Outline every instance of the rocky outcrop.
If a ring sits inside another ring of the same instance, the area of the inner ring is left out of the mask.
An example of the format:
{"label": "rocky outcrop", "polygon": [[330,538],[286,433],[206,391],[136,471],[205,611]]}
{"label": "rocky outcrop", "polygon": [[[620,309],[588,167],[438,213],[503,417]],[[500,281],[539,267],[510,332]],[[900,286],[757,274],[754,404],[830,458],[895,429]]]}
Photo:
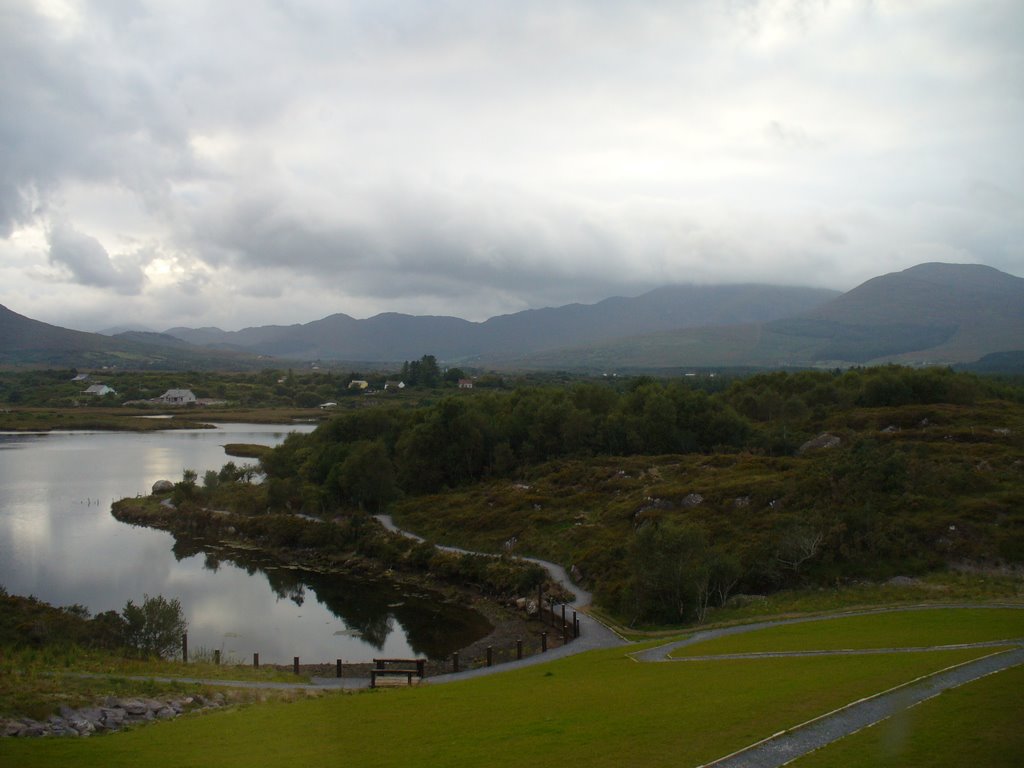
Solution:
{"label": "rocky outcrop", "polygon": [[174,485],[170,480],[162,479],[155,482],[152,487],[152,494],[159,494],[173,491]]}
{"label": "rocky outcrop", "polygon": [[824,450],[834,448],[840,445],[842,441],[839,436],[826,432],[802,444],[797,451],[798,455],[813,451]]}
{"label": "rocky outcrop", "polygon": [[138,724],[174,718],[185,712],[223,707],[226,698],[220,692],[210,698],[198,695],[168,700],[108,697],[96,706],[73,709],[62,705],[59,715],[54,715],[43,721],[24,718],[0,720],[0,737],[82,736],[113,731]]}

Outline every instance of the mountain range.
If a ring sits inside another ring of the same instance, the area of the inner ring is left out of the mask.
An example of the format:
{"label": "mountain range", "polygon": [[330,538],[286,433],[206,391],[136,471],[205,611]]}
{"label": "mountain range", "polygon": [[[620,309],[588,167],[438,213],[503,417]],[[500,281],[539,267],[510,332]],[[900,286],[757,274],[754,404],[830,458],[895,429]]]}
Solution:
{"label": "mountain range", "polygon": [[983,265],[928,263],[872,279],[846,293],[810,288],[762,285],[666,286],[635,297],[615,297],[590,305],[578,304],[520,312],[475,323],[455,317],[421,316],[387,313],[361,320],[339,313],[306,324],[252,327],[232,332],[214,328],[172,328],[162,333],[130,331],[110,337],[59,328],[24,317],[0,306],[0,363],[93,366],[112,363],[125,367],[172,367],[242,369],[299,361],[352,361],[387,364],[433,354],[445,363],[486,367],[612,370],[734,366],[837,366],[888,362],[947,364],[973,362],[985,356],[1024,350],[1024,280]]}

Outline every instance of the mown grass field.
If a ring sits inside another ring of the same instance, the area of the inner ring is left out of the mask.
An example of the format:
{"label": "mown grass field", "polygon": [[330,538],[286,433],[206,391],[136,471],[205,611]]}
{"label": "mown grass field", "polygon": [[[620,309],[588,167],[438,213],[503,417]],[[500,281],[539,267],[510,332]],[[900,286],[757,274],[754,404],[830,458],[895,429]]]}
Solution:
{"label": "mown grass field", "polygon": [[[583,764],[589,766],[698,765],[855,700],[988,653],[990,648],[888,655],[699,661],[683,664],[641,664],[626,656],[631,647],[589,653],[548,664],[457,683],[356,694],[339,694],[314,700],[259,705],[154,725],[131,732],[82,740],[0,741],[0,764],[16,766],[269,766],[319,765],[388,766],[502,766]],[[1024,612],[994,609],[988,615],[988,640],[1024,634]],[[925,614],[883,614],[871,633],[881,643],[893,646],[909,636],[902,617]],[[929,630],[931,645],[957,641],[952,619]],[[972,611],[959,614],[966,625],[980,623]]]}
{"label": "mown grass field", "polygon": [[1024,710],[1021,692],[1024,688],[1024,668],[1018,667],[968,684],[940,695],[892,718],[813,753],[793,763],[793,768],[874,768],[881,765],[909,768],[962,768],[966,766],[984,766],[988,768],[1017,768],[1024,763],[1024,730],[1020,727]]}
{"label": "mown grass field", "polygon": [[969,609],[928,609],[856,615],[780,625],[759,630],[695,643],[677,649],[671,654],[675,658],[724,654],[799,651],[928,647],[1005,640],[1024,640],[1024,623],[1020,610],[991,608]]}

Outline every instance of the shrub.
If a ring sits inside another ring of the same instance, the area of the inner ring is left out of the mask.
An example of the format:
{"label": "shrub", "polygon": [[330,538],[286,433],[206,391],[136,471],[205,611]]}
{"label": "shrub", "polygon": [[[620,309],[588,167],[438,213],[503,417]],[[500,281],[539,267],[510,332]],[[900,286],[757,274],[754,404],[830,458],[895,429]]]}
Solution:
{"label": "shrub", "polygon": [[181,636],[188,629],[180,603],[177,599],[168,600],[161,596],[151,597],[145,595],[141,606],[135,605],[133,601],[129,600],[122,612],[125,623],[125,644],[143,657],[154,655],[164,658],[173,657],[180,646]]}

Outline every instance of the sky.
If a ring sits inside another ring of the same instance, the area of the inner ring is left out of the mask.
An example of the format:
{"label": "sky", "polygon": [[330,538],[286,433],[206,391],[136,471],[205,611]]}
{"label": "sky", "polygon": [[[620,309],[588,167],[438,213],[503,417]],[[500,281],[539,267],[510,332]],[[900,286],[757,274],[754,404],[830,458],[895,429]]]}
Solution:
{"label": "sky", "polygon": [[1024,4],[1017,0],[651,0],[307,0],[0,0],[0,304],[36,319],[72,328],[218,326],[224,329],[307,322],[338,312],[361,318],[384,312],[450,315],[476,320],[524,309],[632,295],[669,283],[765,283],[849,289],[869,278],[929,261],[985,264],[1024,277]]}

